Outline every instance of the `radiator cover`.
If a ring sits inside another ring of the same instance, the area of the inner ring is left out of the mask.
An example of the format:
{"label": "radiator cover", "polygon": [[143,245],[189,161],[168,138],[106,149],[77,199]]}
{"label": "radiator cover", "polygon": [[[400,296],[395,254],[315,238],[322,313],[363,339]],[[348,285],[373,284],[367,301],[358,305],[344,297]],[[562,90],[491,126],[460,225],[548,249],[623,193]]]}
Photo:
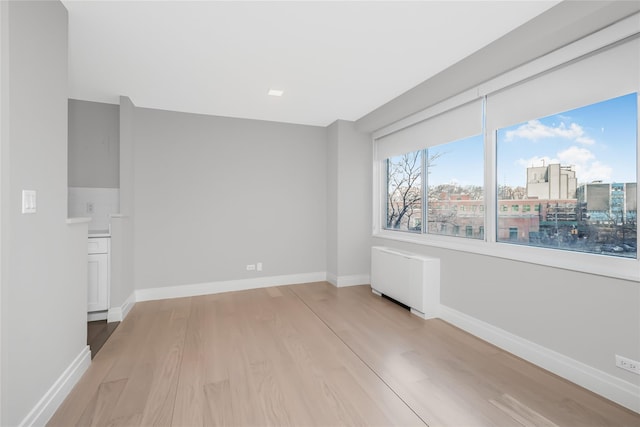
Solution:
{"label": "radiator cover", "polygon": [[397,250],[392,248],[377,246],[373,246],[372,251],[371,287],[374,293],[388,296],[410,307],[411,312],[426,319],[438,317],[440,302],[440,259]]}

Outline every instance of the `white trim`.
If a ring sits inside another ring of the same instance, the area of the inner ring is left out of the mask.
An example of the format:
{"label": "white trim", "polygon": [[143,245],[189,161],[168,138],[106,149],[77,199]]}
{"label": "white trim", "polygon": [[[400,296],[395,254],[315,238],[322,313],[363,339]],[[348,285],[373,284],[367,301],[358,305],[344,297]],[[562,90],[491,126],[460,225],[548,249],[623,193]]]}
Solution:
{"label": "white trim", "polygon": [[504,242],[486,241],[461,237],[444,236],[428,234],[421,234],[392,230],[382,230],[373,234],[374,238],[412,243],[421,245],[472,253],[534,264],[549,267],[622,279],[636,282],[640,282],[640,262],[633,258],[625,258],[608,255],[578,252],[551,248],[529,246]]}
{"label": "white trim", "polygon": [[[385,211],[386,207],[386,190],[387,183],[385,181],[386,170],[384,164],[385,162],[381,160],[374,160],[372,166],[372,191],[372,234],[374,235],[380,232],[384,223],[386,222],[386,215]],[[377,159],[377,145],[373,142],[373,158]]]}
{"label": "white trim", "polygon": [[141,289],[135,291],[135,302],[154,300],[195,296],[268,287],[275,286],[327,281],[327,272],[315,272],[311,273],[277,276],[273,276],[249,279],[244,279],[172,286],[155,288]]}
{"label": "white trim", "polygon": [[332,273],[326,273],[327,277],[326,281],[327,281],[336,287],[346,287],[353,286],[370,284],[370,274],[362,274],[341,276],[337,276]]}
{"label": "white trim", "polygon": [[128,314],[135,304],[135,293],[132,293],[124,302],[121,306],[117,307],[112,307],[108,310],[107,319],[108,323],[116,322],[120,322],[124,320]]}
{"label": "white trim", "polygon": [[23,420],[19,425],[20,427],[45,425],[51,418],[75,385],[80,379],[91,363],[91,354],[89,346],[85,346],[81,351],[35,406]]}
{"label": "white trim", "polygon": [[75,217],[73,218],[67,218],[66,220],[66,224],[69,225],[87,224],[93,219],[89,217]]}
{"label": "white trim", "polygon": [[339,276],[337,279],[336,287],[346,287],[353,286],[370,284],[370,274],[358,274],[356,275]]}
{"label": "white trim", "polygon": [[334,286],[338,287],[338,278],[336,274],[331,273],[327,272],[326,275],[326,281],[333,285]]}
{"label": "white trim", "polygon": [[107,318],[107,323],[119,322],[123,320],[123,315],[121,307],[112,307],[108,309]]}
{"label": "white trim", "polygon": [[107,310],[101,310],[103,311],[88,312],[87,315],[87,320],[88,322],[104,320],[108,319],[108,314]]}
{"label": "white trim", "polygon": [[627,382],[607,373],[594,368],[581,362],[525,339],[485,322],[441,304],[440,309],[440,318],[498,347],[583,387],[640,414],[640,386]]}

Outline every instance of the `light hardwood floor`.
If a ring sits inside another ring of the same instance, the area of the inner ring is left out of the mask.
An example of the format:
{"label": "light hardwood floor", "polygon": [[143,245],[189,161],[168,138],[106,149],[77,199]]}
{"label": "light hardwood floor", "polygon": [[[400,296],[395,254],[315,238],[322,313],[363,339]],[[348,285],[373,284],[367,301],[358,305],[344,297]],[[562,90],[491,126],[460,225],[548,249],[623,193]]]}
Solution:
{"label": "light hardwood floor", "polygon": [[53,417],[49,426],[96,425],[163,425],[184,426],[217,425],[293,425],[524,426],[640,426],[640,416],[480,340],[440,320],[423,320],[390,302],[374,295],[367,285],[339,289],[321,282],[136,304],[93,361],[87,372]]}

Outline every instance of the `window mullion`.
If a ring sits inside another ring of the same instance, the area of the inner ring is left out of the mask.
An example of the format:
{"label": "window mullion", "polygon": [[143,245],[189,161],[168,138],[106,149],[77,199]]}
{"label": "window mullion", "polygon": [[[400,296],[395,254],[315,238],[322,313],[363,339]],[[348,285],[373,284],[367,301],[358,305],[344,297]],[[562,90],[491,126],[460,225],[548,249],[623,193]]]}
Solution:
{"label": "window mullion", "polygon": [[486,107],[486,96],[484,96],[482,106],[482,121],[484,140],[484,149],[485,197],[485,241],[492,243],[496,243],[497,231],[498,210],[497,203],[498,199],[497,190],[496,163],[496,134],[486,127],[486,118],[487,114]]}
{"label": "window mullion", "polygon": [[428,234],[428,212],[429,206],[428,193],[429,181],[428,176],[429,172],[427,168],[428,158],[428,150],[429,149],[425,148],[422,153],[422,180],[423,184],[422,189],[422,230],[421,229],[422,234]]}

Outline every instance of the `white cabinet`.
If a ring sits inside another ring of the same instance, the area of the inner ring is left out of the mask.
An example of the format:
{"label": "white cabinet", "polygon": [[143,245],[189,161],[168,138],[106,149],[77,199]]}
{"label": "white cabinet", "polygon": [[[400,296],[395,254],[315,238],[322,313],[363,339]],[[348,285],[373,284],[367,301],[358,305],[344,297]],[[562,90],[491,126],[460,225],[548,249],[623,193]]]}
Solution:
{"label": "white cabinet", "polygon": [[110,276],[109,272],[110,266],[110,238],[106,237],[89,237],[88,253],[88,312],[106,311],[109,307],[109,298]]}

